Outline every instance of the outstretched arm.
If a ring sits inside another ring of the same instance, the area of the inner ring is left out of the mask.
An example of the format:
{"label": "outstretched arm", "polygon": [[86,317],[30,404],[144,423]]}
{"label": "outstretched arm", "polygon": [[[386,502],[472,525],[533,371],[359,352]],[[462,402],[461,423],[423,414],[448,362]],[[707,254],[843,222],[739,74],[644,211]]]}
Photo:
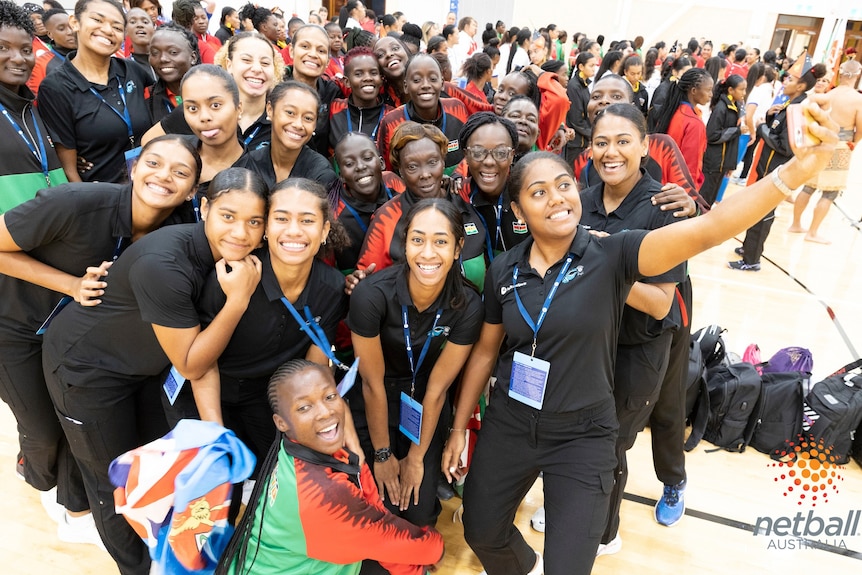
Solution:
{"label": "outstretched arm", "polygon": [[[751,227],[785,198],[785,194],[775,184],[772,177],[766,177],[728,199],[704,216],[672,224],[650,232],[645,236],[639,251],[639,272],[647,276],[658,275],[699,253]],[[830,160],[837,141],[838,127],[822,104],[826,102],[822,95],[814,95],[802,103],[811,118],[806,126],[812,135],[820,140],[819,145],[795,150],[795,157],[775,171],[788,188],[793,189],[801,186],[812,176],[824,168]]]}

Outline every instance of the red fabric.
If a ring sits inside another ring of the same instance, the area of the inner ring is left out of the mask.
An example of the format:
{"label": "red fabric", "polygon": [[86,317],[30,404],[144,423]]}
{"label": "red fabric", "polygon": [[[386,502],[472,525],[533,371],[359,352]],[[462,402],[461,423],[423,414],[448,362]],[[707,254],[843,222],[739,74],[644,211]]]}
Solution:
{"label": "red fabric", "polygon": [[297,494],[300,516],[308,557],[333,563],[348,564],[362,557],[381,557],[381,565],[393,575],[422,575],[425,566],[434,564],[443,556],[443,537],[433,528],[416,526],[388,512],[381,500],[375,480],[367,464],[361,466],[358,487],[343,473],[318,465],[310,464],[296,457],[295,462]]}
{"label": "red fabric", "polygon": [[[378,134],[378,148],[385,163],[385,169],[389,171],[393,170],[390,158],[390,143],[395,130],[398,126],[406,121],[404,110],[404,106],[399,106],[398,108],[386,114],[381,122]],[[459,119],[462,123],[467,121],[469,114],[465,106],[458,99],[452,98],[440,98],[439,102],[442,109],[442,112]]]}
{"label": "red fabric", "polygon": [[202,35],[196,34],[195,35],[199,43],[205,42],[216,51],[221,48],[222,44],[220,40],[213,35],[209,34]]}
{"label": "red fabric", "polygon": [[26,83],[27,87],[32,91],[34,95],[38,95],[39,86],[46,75],[48,62],[55,58],[55,54],[49,51],[36,58],[35,65],[30,77]]}
{"label": "red fabric", "polygon": [[538,84],[541,94],[541,104],[539,124],[540,131],[536,144],[539,150],[546,150],[562,124],[564,124],[570,105],[566,91],[558,81],[554,74],[544,73],[538,77]]}
{"label": "red fabric", "polygon": [[293,64],[293,60],[290,51],[290,45],[281,50],[280,52],[285,64],[289,66]]}
{"label": "red fabric", "polygon": [[730,63],[727,68],[725,74],[724,78],[725,80],[734,74],[740,75],[743,78],[747,78],[748,71],[749,67],[745,64]]}
{"label": "red fabric", "polygon": [[200,41],[198,44],[200,55],[201,63],[208,64],[213,64],[216,51],[213,46],[206,42]]}
{"label": "red fabric", "polygon": [[487,102],[487,99],[483,91],[476,86],[473,82],[468,81],[466,84],[465,91],[466,91],[477,98],[481,99],[485,99]]}
{"label": "red fabric", "polygon": [[705,178],[702,170],[703,156],[707,148],[707,141],[705,125],[697,108],[687,103],[682,103],[674,114],[669,125],[667,134],[677,143],[697,189],[701,187]]}

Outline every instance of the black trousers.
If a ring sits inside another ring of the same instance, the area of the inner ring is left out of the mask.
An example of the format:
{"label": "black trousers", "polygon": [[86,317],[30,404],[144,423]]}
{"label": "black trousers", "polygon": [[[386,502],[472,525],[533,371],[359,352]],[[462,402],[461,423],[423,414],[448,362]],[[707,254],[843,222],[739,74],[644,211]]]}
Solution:
{"label": "black trousers", "polygon": [[661,386],[667,367],[673,332],[669,330],[648,343],[636,345],[617,345],[614,381],[614,394],[619,425],[619,433],[615,447],[617,462],[614,485],[609,501],[607,522],[601,542],[606,544],[615,538],[618,532],[620,521],[620,508],[628,475],[627,458],[626,453],[634,444],[638,434],[645,426],[660,395]]}
{"label": "black trousers", "polygon": [[747,148],[743,160],[743,165],[740,177],[744,178],[748,177],[749,173],[753,160],[754,153],[758,143],[759,139],[755,134],[751,143]]}
{"label": "black trousers", "polygon": [[116,513],[113,495],[114,487],[109,480],[108,469],[111,462],[121,454],[162,436],[169,430],[159,396],[162,392],[160,382],[155,378],[132,380],[118,382],[116,376],[112,377],[93,370],[80,371],[61,365],[53,371],[46,357],[45,374],[49,391],[72,452],[80,467],[84,485],[99,533],[108,551],[117,564],[122,575],[149,575],[150,559],[147,547],[124,518]]}
{"label": "black trousers", "polygon": [[743,259],[746,264],[755,264],[760,263],[761,257],[764,250],[765,242],[769,234],[775,218],[775,211],[773,208],[766,216],[753,226],[747,230],[743,243]]}
{"label": "black trousers", "polygon": [[685,383],[687,378],[690,335],[691,331],[692,285],[689,276],[676,287],[685,307],[682,325],[672,332],[671,344],[667,369],[662,384],[659,397],[649,418],[654,466],[657,478],[665,485],[677,485],[686,478],[684,449],[685,429]]}
{"label": "black trousers", "polygon": [[464,500],[464,532],[466,541],[477,555],[489,575],[524,575],[535,565],[536,555],[513,523],[518,506],[542,471],[546,514],[544,569],[545,575],[588,575],[592,569],[598,544],[607,518],[608,498],[612,489],[617,425],[614,406],[609,402],[574,412],[562,413],[543,413],[509,398],[505,390],[496,389],[486,412],[465,485]]}
{"label": "black trousers", "polygon": [[[448,400],[444,402],[434,435],[423,460],[424,468],[423,478],[419,488],[419,504],[414,504],[412,498],[407,509],[401,511],[399,507],[392,504],[388,494],[381,491],[382,502],[390,512],[418,526],[435,526],[442,507],[437,495],[437,486],[441,471],[442,452],[445,444],[451,408]],[[388,405],[390,447],[394,457],[400,460],[407,456],[412,443],[398,428],[398,420],[400,405],[400,391],[410,392],[410,381],[401,384],[385,382]],[[356,393],[352,394],[351,409],[358,437],[369,465],[374,470],[374,450],[360,389]],[[360,575],[388,575],[388,570],[384,569],[376,560],[364,560],[360,571]]]}
{"label": "black trousers", "polygon": [[699,192],[706,202],[711,206],[715,203],[725,172],[704,172],[704,182]]}
{"label": "black trousers", "polygon": [[43,373],[41,341],[0,342],[0,397],[10,408],[16,419],[20,448],[24,458],[24,476],[26,481],[37,490],[45,492],[57,486],[57,501],[69,511],[82,512],[90,509],[78,466],[72,455],[50,398]]}

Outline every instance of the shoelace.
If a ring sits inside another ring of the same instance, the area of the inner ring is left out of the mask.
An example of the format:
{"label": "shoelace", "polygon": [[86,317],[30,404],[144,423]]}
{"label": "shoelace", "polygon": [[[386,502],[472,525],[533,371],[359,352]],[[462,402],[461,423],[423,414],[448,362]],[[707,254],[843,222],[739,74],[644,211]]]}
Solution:
{"label": "shoelace", "polygon": [[674,506],[678,503],[679,499],[679,490],[674,486],[664,486],[664,492],[663,497],[669,506]]}

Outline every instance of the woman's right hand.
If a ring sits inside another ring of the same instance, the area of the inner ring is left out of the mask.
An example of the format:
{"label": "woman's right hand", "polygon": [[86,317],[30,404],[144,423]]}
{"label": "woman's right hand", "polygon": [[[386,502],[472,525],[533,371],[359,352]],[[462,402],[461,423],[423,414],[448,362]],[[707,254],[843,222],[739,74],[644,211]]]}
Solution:
{"label": "woman's right hand", "polygon": [[397,506],[400,500],[400,482],[399,478],[400,468],[400,461],[391,455],[388,460],[384,462],[374,462],[373,472],[378,485],[378,490],[383,501],[387,494],[391,503]]}
{"label": "woman's right hand", "polygon": [[825,94],[815,94],[810,96],[801,104],[806,115],[805,129],[818,140],[818,144],[810,146],[795,147],[792,137],[790,138],[794,156],[793,160],[781,168],[781,179],[787,178],[787,182],[792,188],[801,185],[812,176],[825,168],[831,160],[835,147],[838,142],[838,133],[839,127],[829,114],[829,101]]}
{"label": "woman's right hand", "polygon": [[[228,301],[233,300],[247,303],[260,281],[262,268],[260,260],[255,255],[249,255],[241,260],[228,262],[223,259],[216,262],[217,279]],[[226,271],[229,264],[232,271]]]}
{"label": "woman's right hand", "polygon": [[107,283],[100,278],[108,274],[108,269],[112,266],[113,261],[103,261],[99,267],[88,267],[85,274],[81,278],[77,278],[72,284],[71,288],[68,293],[77,302],[84,306],[90,307],[95,306],[101,303],[100,296],[104,294]]}
{"label": "woman's right hand", "polygon": [[459,480],[466,474],[467,468],[461,465],[461,456],[464,450],[466,443],[466,434],[464,430],[452,430],[443,452],[441,464],[441,470],[450,483]]}
{"label": "woman's right hand", "polygon": [[365,270],[355,270],[351,273],[345,276],[345,292],[348,296],[351,295],[356,286],[364,279],[373,273],[376,268],[376,263],[372,263]]}

